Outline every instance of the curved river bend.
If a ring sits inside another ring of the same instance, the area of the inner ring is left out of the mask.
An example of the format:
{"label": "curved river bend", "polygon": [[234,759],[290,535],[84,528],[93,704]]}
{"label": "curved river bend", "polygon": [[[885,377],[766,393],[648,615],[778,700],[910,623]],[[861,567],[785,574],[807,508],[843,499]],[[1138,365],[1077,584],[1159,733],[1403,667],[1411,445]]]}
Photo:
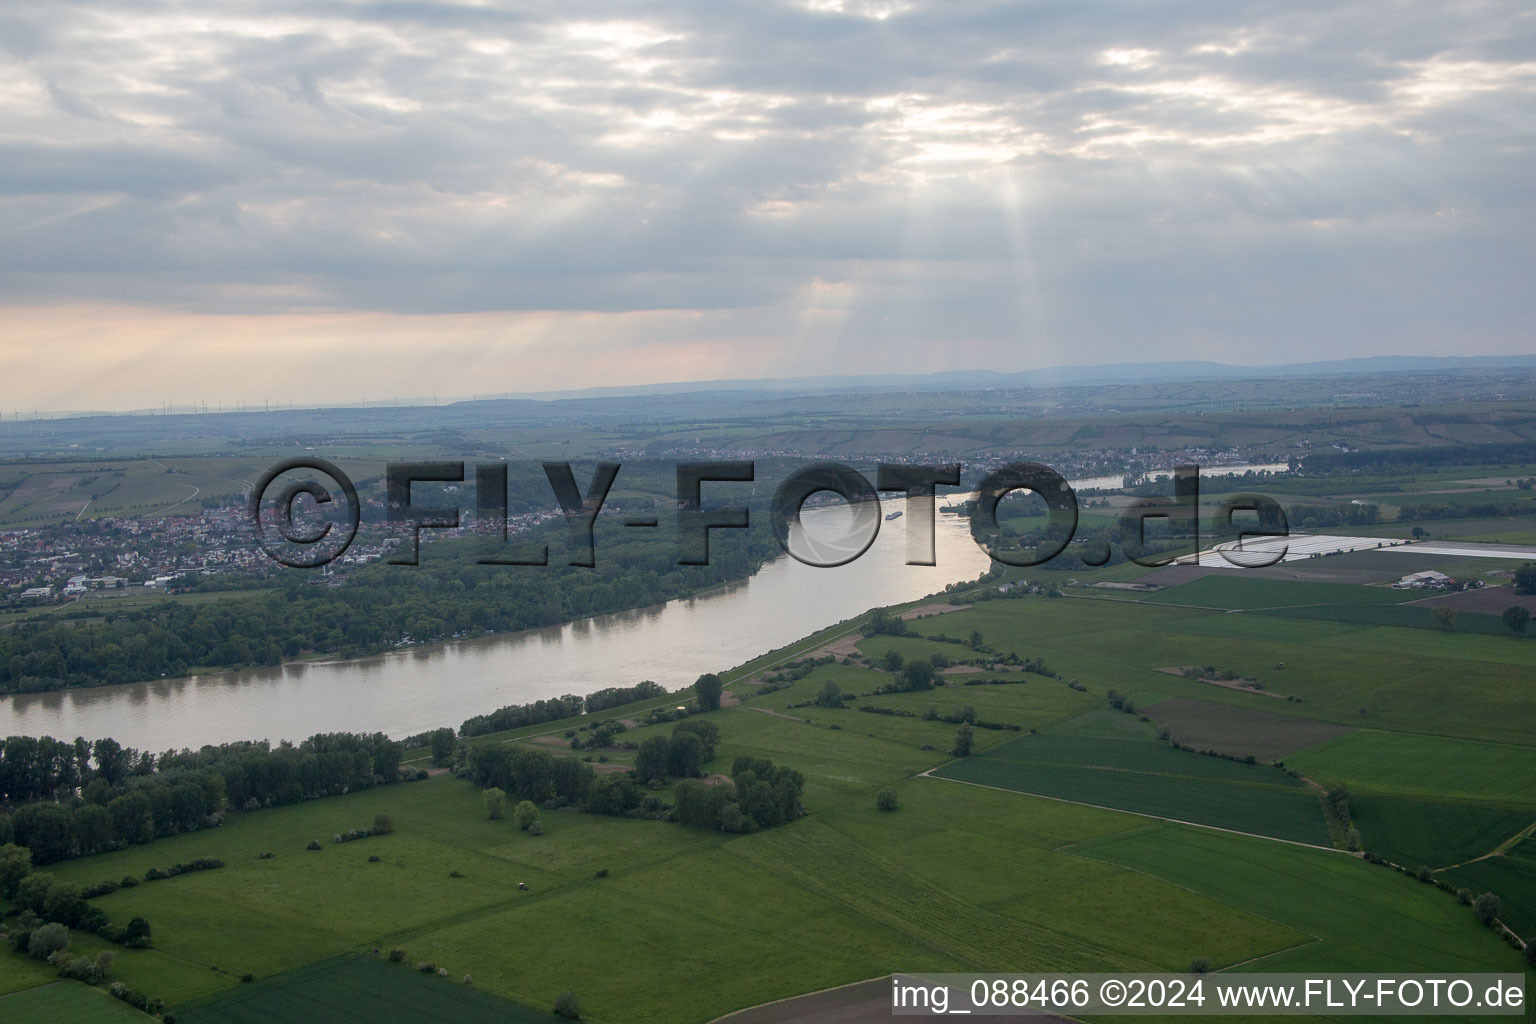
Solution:
{"label": "curved river bend", "polygon": [[[935,515],[936,566],[907,566],[905,529],[914,517],[884,522],[874,545],[854,562],[835,568],[815,568],[783,556],[747,580],[698,597],[538,630],[433,645],[359,660],[304,663],[170,680],[0,698],[0,735],[109,736],[128,746],[153,751],[254,738],[299,740],[326,731],[382,731],[398,737],[461,721],[502,706],[651,679],[673,690],[689,684],[703,672],[725,670],[876,606],[913,600],[986,572],[991,560],[972,542],[967,518]],[[845,505],[804,510],[804,523],[811,542],[845,535],[851,514]],[[1209,472],[1283,471],[1284,464],[1212,467]],[[1072,480],[1073,488],[1120,486],[1119,476]],[[882,499],[883,510],[905,509],[905,498]]]}
{"label": "curved river bend", "polygon": [[[871,608],[916,599],[957,581],[972,580],[988,569],[990,559],[972,542],[966,518],[935,515],[936,566],[906,566],[906,519],[884,522],[874,545],[857,560],[836,568],[815,568],[783,556],[747,580],[694,598],[549,628],[426,646],[358,660],[304,663],[167,680],[0,698],[0,736],[24,734],[95,738],[110,736],[127,746],[153,751],[254,738],[297,740],[328,731],[383,731],[398,737],[464,720],[506,705],[652,679],[671,690],[687,686],[701,673],[727,669]],[[836,536],[849,518],[846,506],[805,510],[806,529],[814,539]],[[904,508],[904,498],[884,501],[884,509]]]}

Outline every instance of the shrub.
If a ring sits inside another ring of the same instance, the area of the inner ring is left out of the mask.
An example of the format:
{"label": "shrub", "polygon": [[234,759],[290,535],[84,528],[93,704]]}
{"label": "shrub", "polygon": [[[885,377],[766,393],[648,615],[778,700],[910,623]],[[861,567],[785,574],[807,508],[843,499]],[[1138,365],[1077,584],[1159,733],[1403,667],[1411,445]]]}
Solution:
{"label": "shrub", "polygon": [[380,812],[375,815],[371,832],[375,835],[388,835],[394,831],[394,826],[391,818],[387,813]]}
{"label": "shrub", "polygon": [[568,990],[560,993],[555,1002],[553,1013],[568,1020],[580,1020],[581,1016],[577,999],[573,991]]}
{"label": "shrub", "polygon": [[48,923],[42,925],[30,934],[26,948],[29,955],[37,959],[45,960],[57,953],[65,951],[69,948],[70,938],[68,930],[64,925],[56,923]]}
{"label": "shrub", "polygon": [[956,730],[954,746],[950,752],[952,756],[959,757],[969,756],[972,752],[972,746],[974,730],[969,724],[963,724]]}
{"label": "shrub", "polygon": [[1472,905],[1474,911],[1480,922],[1489,926],[1499,915],[1501,908],[1499,897],[1491,892],[1485,892],[1475,898]]}
{"label": "shrub", "polygon": [[1421,882],[1427,883],[1434,881],[1434,874],[1432,869],[1427,865],[1420,865],[1414,876]]}
{"label": "shrub", "polygon": [[595,877],[601,879],[609,876],[609,869],[605,868],[600,868],[595,873]]}
{"label": "shrub", "polygon": [[518,803],[514,809],[514,818],[520,829],[528,830],[538,817],[538,807],[530,801],[525,800]]}
{"label": "shrub", "polygon": [[488,818],[492,820],[499,820],[504,816],[506,800],[506,793],[498,787],[492,787],[485,790],[482,795]]}
{"label": "shrub", "polygon": [[544,830],[542,824],[539,820],[534,820],[528,828],[529,834],[533,836],[540,836],[544,835]]}
{"label": "shrub", "polygon": [[1194,973],[1201,974],[1210,972],[1212,965],[1209,957],[1199,957],[1190,963],[1189,972]]}
{"label": "shrub", "polygon": [[322,845],[318,839],[313,839],[306,844],[305,849],[308,851],[318,851],[322,849]]}
{"label": "shrub", "polygon": [[897,807],[897,797],[894,790],[888,788],[882,790],[877,794],[876,805],[878,810],[883,811],[894,811]]}
{"label": "shrub", "polygon": [[1473,903],[1473,898],[1469,889],[1465,888],[1461,888],[1456,891],[1456,898],[1462,905],[1469,906]]}
{"label": "shrub", "polygon": [[250,973],[243,973],[239,979],[240,983],[250,983],[254,981],[254,976]]}
{"label": "shrub", "polygon": [[368,863],[381,863],[381,857],[376,854],[368,856]]}
{"label": "shrub", "polygon": [[88,956],[70,956],[62,951],[52,955],[48,961],[58,967],[59,976],[93,985],[99,983],[109,971],[115,957],[113,952],[105,951],[92,958]]}
{"label": "shrub", "polygon": [[421,962],[417,964],[417,970],[422,973],[429,974],[435,974],[437,969],[436,965],[430,962]]}
{"label": "shrub", "polygon": [[405,961],[406,952],[403,948],[395,947],[390,950],[387,957],[388,961],[397,963]]}
{"label": "shrub", "polygon": [[455,869],[450,872],[449,877],[454,878],[462,878],[466,876],[460,871]]}

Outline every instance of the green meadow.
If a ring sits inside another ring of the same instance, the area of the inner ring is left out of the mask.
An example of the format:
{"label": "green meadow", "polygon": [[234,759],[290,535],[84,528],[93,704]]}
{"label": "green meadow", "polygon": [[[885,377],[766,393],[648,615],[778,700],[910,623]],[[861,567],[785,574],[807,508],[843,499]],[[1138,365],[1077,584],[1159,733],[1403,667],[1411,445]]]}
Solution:
{"label": "green meadow", "polygon": [[56,981],[0,997],[0,1020],[22,1024],[41,1021],[50,1024],[149,1024],[154,1018],[99,990],[81,983],[69,981]]}
{"label": "green meadow", "polygon": [[[1447,893],[1343,851],[1319,797],[1321,786],[1345,783],[1365,848],[1501,894],[1514,927],[1532,928],[1528,859],[1522,845],[1468,865],[1536,819],[1536,643],[1442,631],[1229,611],[1217,598],[1258,606],[1251,590],[1225,583],[1153,603],[1084,595],[1000,599],[909,623],[917,637],[864,637],[856,647],[867,658],[971,657],[971,647],[932,639],[981,633],[993,656],[1040,659],[1061,678],[990,668],[942,675],[933,691],[874,694],[896,677],[864,663],[826,663],[784,689],[762,692],[765,675],[849,632],[843,625],[724,673],[736,704],[708,713],[722,735],[710,772],[727,772],[737,755],[765,756],[804,773],[806,817],[770,830],[734,836],[662,822],[544,810],[541,837],[487,816],[478,790],[454,774],[226,818],[222,826],[48,868],[81,885],[212,855],[227,866],[121,890],[93,901],[115,920],[141,914],[153,924],[154,949],[120,951],[112,977],[166,1001],[182,1021],[275,1021],[329,1006],[332,1019],[442,1019],[439,1004],[463,1019],[543,1020],[561,991],[575,991],[585,1018],[604,1024],[700,1024],[746,1006],[901,971],[1182,970],[1199,957],[1242,970],[1519,970],[1521,958]],[[1140,712],[1173,697],[1213,743],[1239,744],[1248,725],[1262,721],[1286,768],[1173,750]],[[579,720],[550,723],[474,739],[475,744],[536,743],[558,754]],[[1233,690],[1158,670],[1206,664],[1262,681],[1270,696]],[[19,954],[0,954],[0,992],[42,985],[52,973]],[[957,725],[966,708],[977,719],[1018,729],[975,729],[973,756],[951,757]],[[333,834],[368,825],[379,812],[393,818],[393,833],[335,845]],[[829,681],[854,698],[844,708],[809,704]],[[595,716],[639,720],[668,697]],[[627,729],[626,744],[672,731],[662,724]],[[1111,688],[1137,704],[1130,715],[1106,703]],[[600,751],[612,767],[632,763],[632,749]],[[405,1011],[369,1010],[369,990]],[[896,810],[877,810],[876,793],[893,791]],[[78,935],[76,950],[106,948],[100,940]],[[415,971],[418,962],[447,970],[446,979]]]}
{"label": "green meadow", "polygon": [[558,1024],[561,1018],[513,1004],[473,987],[473,979],[446,979],[401,963],[387,963],[371,957],[354,955],[320,962],[181,1007],[176,1019],[193,1024],[280,1024],[323,1017],[330,1024],[408,1024],[433,1019],[484,1022],[488,1024]]}

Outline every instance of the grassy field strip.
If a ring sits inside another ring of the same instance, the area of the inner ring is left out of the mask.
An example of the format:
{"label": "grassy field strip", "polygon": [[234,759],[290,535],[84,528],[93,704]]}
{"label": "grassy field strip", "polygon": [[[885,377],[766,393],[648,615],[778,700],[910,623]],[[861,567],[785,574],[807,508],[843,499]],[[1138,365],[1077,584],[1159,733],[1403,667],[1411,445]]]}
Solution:
{"label": "grassy field strip", "polygon": [[1345,853],[1332,847],[1190,821],[1100,804],[1020,790],[934,774],[939,769],[931,769],[918,776],[954,783],[1060,802],[1077,806],[1128,814],[1160,822],[1189,826],[1213,831],[1333,853]]}
{"label": "grassy field strip", "polygon": [[0,997],[0,1020],[12,1024],[33,1024],[40,1021],[49,1024],[150,1024],[157,1019],[133,1008],[100,990],[76,981],[55,981],[42,986]]}
{"label": "grassy field strip", "polygon": [[[1043,950],[1011,919],[961,901],[924,878],[895,865],[822,822],[809,821],[776,833],[764,833],[757,843],[733,845],[726,848],[767,871],[977,969],[1044,970],[1070,962],[1117,963],[1127,968],[1148,969],[1152,964],[1068,933],[1034,927],[1049,934],[1049,949]],[[851,873],[858,882],[840,884]]]}
{"label": "grassy field strip", "polygon": [[[451,914],[418,922],[407,928],[379,935],[374,942],[381,947],[395,945],[421,935],[490,917],[514,908],[525,907],[560,898],[573,892],[600,883],[589,875],[565,883],[530,891],[514,891],[514,895],[505,900],[479,905]],[[627,860],[621,870],[625,872],[643,871],[696,855],[700,848],[671,851],[649,857]]]}
{"label": "grassy field strip", "polygon": [[292,1021],[322,1019],[332,1024],[403,1024],[429,1020],[460,1020],[504,1024],[544,1024],[561,1020],[555,1016],[507,1001],[461,982],[428,975],[405,966],[354,955],[329,959],[176,1007],[177,1018],[193,1024],[287,1024]]}

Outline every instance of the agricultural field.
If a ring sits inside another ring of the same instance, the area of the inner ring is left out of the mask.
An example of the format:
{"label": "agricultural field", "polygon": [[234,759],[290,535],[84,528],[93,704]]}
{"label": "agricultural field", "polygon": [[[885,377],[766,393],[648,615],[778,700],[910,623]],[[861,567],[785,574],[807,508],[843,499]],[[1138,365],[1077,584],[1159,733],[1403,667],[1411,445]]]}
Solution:
{"label": "agricultural field", "polygon": [[482,1022],[489,1024],[557,1024],[561,1017],[519,1006],[474,988],[471,979],[446,979],[414,969],[414,965],[384,962],[377,958],[358,955],[324,961],[175,1008],[176,1019],[193,1024],[278,1024],[322,1018],[331,1024],[406,1024],[435,1019]]}
{"label": "agricultural field", "polygon": [[1313,845],[1330,846],[1330,835],[1317,794],[1287,774],[1266,765],[1247,764],[1182,752],[1146,739],[1106,740],[1083,736],[1026,736],[978,756],[949,764],[931,773],[936,777],[1015,791]]}
{"label": "agricultural field", "polygon": [[[1156,825],[1085,843],[1073,848],[1074,854],[1143,872],[1281,924],[1303,936],[1294,946],[1242,964],[1240,970],[1265,972],[1339,970],[1395,972],[1410,964],[1436,965],[1435,970],[1478,970],[1477,964],[1499,963],[1499,970],[1518,971],[1519,960],[1466,910],[1439,890],[1341,853],[1286,847],[1249,838],[1173,825]],[[1218,967],[1236,962],[1223,957]]]}
{"label": "agricultural field", "polygon": [[1526,838],[1508,849],[1504,854],[1475,861],[1439,873],[1439,877],[1473,892],[1490,891],[1499,894],[1501,901],[1500,919],[1523,936],[1536,935],[1536,839]]}
{"label": "agricultural field", "polygon": [[[444,1001],[487,999],[485,1015],[466,1003],[456,1019],[544,1020],[559,992],[575,990],[585,1017],[601,1024],[701,1024],[741,1008],[901,971],[1182,970],[1198,957],[1247,970],[1518,970],[1519,958],[1446,893],[1339,851],[1316,787],[1262,762],[1272,753],[1319,784],[1347,783],[1367,850],[1426,850],[1447,879],[1500,892],[1514,926],[1530,913],[1524,847],[1455,868],[1463,851],[1479,857],[1536,819],[1536,645],[1516,638],[1270,615],[1247,580],[1212,576],[1208,595],[1253,606],[1233,614],[1220,604],[1139,601],[1069,586],[1067,598],[1003,598],[907,623],[917,636],[846,636],[840,626],[725,673],[730,705],[708,715],[722,733],[711,773],[748,753],[804,772],[807,817],[771,830],[733,836],[658,822],[545,810],[539,838],[487,816],[478,790],[452,775],[227,817],[221,826],[47,868],[81,885],[206,856],[227,866],[121,890],[93,901],[116,921],[140,913],[153,923],[155,949],[121,951],[111,977],[168,1002],[182,1021],[275,1021],[303,1013],[395,1019],[366,1001],[375,989],[423,1021]],[[972,657],[974,648],[933,638],[975,632],[996,655],[1043,660],[1058,677],[993,668],[941,674],[935,690],[872,695],[895,676],[846,657]],[[530,743],[564,754],[568,720],[473,738],[473,744]],[[1158,670],[1195,663],[1263,680],[1266,693],[1241,692]],[[763,692],[762,679],[840,639],[839,655],[783,689]],[[1019,729],[976,729],[974,757],[950,758],[957,723],[933,719],[968,707],[978,719]],[[47,969],[9,952],[0,955],[0,991],[48,982]],[[1257,756],[1254,764],[1177,751],[1155,737],[1161,719],[1186,743]],[[369,824],[379,812],[393,818],[392,834],[336,845],[333,834]],[[810,704],[828,682],[855,696],[845,708]],[[1311,598],[1381,589],[1301,581]],[[636,722],[666,699],[601,713]],[[671,725],[629,727],[619,738],[637,744]],[[1135,701],[1136,715],[1109,707],[1111,688]],[[632,749],[604,750],[608,768],[632,763]],[[406,966],[386,963],[374,950],[403,949]],[[411,970],[420,961],[447,969],[446,980]],[[891,790],[897,810],[876,810],[875,793]],[[106,943],[80,936],[75,948],[92,952]],[[1151,821],[1145,815],[1198,823],[1207,829]]]}
{"label": "agricultural field", "polygon": [[1169,727],[1173,739],[1183,745],[1241,756],[1252,755],[1262,761],[1270,761],[1347,733],[1350,729],[1338,725],[1259,709],[1186,698],[1175,698],[1152,704],[1137,703],[1140,710],[1157,723]]}
{"label": "agricultural field", "polygon": [[156,1019],[97,989],[78,982],[57,981],[0,997],[0,1020],[22,1024],[41,1022],[48,1024],[149,1024]]}
{"label": "agricultural field", "polygon": [[1437,801],[1356,792],[1351,799],[1351,814],[1367,849],[1412,870],[1424,864],[1436,869],[1447,868],[1487,854],[1536,823],[1536,811],[1529,807],[1511,807],[1460,801]]}

